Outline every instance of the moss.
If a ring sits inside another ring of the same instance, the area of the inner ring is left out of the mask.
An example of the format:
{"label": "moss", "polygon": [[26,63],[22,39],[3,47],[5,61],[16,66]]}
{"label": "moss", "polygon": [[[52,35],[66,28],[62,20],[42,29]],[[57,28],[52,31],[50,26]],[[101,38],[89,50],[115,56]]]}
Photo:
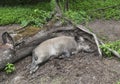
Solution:
{"label": "moss", "polygon": [[16,35],[14,39],[17,40],[21,38],[27,38],[32,36],[39,32],[41,28],[31,26],[27,26],[29,27],[24,28],[24,30],[18,33],[17,37]]}

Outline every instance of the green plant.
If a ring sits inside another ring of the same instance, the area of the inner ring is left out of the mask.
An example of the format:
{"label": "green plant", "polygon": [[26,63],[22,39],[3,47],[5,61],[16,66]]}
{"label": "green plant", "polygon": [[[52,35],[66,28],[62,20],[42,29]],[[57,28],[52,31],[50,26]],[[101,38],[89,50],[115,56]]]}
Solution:
{"label": "green plant", "polygon": [[21,25],[24,26],[31,25],[42,26],[46,21],[46,17],[49,17],[49,12],[43,11],[44,10],[35,9],[33,13],[30,14],[29,18],[23,18],[25,19],[21,21]]}
{"label": "green plant", "polygon": [[76,23],[79,24],[77,23],[85,22],[90,20],[90,18],[86,13],[85,11],[80,11],[78,12],[70,10],[66,12],[65,15],[66,16],[71,19]]}
{"label": "green plant", "polygon": [[[69,0],[70,4],[69,5],[70,10],[64,14],[75,22],[77,23],[86,22],[90,20],[91,19],[102,19],[100,18],[109,19],[120,20],[120,9],[120,0]],[[0,6],[0,25],[15,24],[20,24],[20,22],[23,26],[27,24],[33,24],[42,25],[44,21],[44,18],[46,15],[46,13],[48,13],[53,10],[53,9],[55,6],[55,0],[51,0],[51,2],[48,1],[50,0],[41,0],[44,1],[37,4],[27,5],[29,4],[25,5],[5,6],[4,7]],[[22,2],[26,2],[24,3],[31,1],[31,0],[26,1],[22,0],[14,0],[16,1],[11,0],[9,0],[13,2],[17,1],[21,3]],[[61,6],[64,6],[62,1],[64,0],[61,0]],[[33,10],[42,11],[42,12],[40,13],[41,12],[36,12]],[[42,14],[42,15],[39,15],[44,17],[40,18],[38,17],[40,16],[37,15]],[[114,6],[117,5],[119,6],[114,7],[110,7],[111,6]],[[104,9],[105,7],[109,7],[111,8],[108,8]],[[102,9],[103,10],[96,10],[98,9]],[[45,13],[46,11],[45,16],[43,14]],[[43,9],[45,11],[43,12]]]}
{"label": "green plant", "polygon": [[35,5],[29,5],[19,6],[21,5],[15,6],[3,6],[5,7],[0,6],[0,25],[15,24],[23,24],[26,20],[27,22],[31,21],[32,16],[33,18],[35,17],[31,15],[41,14],[41,13],[37,13],[39,12],[35,13],[34,9],[35,11],[36,9],[43,12],[42,13],[42,15],[41,16],[44,14],[43,9],[48,15],[49,11],[51,11],[52,10],[50,4],[51,3],[40,2],[42,3],[39,3]]}
{"label": "green plant", "polygon": [[[70,4],[69,5],[71,10],[74,11],[78,12],[81,11],[85,11],[89,17],[91,17],[93,19],[99,19],[103,18],[106,19],[110,19],[119,20],[120,18],[120,9],[119,11],[120,7],[119,3],[120,5],[120,0],[95,0],[97,1],[93,0],[76,0],[74,1],[70,0]],[[111,6],[116,6],[114,7],[109,7]],[[106,8],[107,7],[109,8]],[[102,10],[99,10],[100,9]]]}
{"label": "green plant", "polygon": [[106,48],[110,48],[116,51],[120,54],[120,40],[112,42],[111,42],[104,44],[106,45],[101,45],[100,47],[105,55],[109,57],[113,56],[112,55],[112,53]]}
{"label": "green plant", "polygon": [[8,74],[14,72],[15,71],[15,67],[14,64],[11,63],[7,63],[5,68],[5,72]]}
{"label": "green plant", "polygon": [[120,84],[120,81],[119,81],[115,84]]}
{"label": "green plant", "polygon": [[50,5],[51,9],[54,9],[55,5],[55,0],[51,0]]}
{"label": "green plant", "polygon": [[106,56],[111,57],[112,57],[112,53],[106,48],[109,46],[106,45],[102,46],[104,45],[100,46],[101,49]]}

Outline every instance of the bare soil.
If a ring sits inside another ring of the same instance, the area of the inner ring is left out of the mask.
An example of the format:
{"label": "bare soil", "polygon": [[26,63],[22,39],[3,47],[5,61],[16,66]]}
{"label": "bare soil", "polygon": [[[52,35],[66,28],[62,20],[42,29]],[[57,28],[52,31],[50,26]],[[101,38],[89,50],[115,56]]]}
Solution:
{"label": "bare soil", "polygon": [[120,21],[112,21],[114,20],[109,21],[97,20],[92,22],[91,21],[88,25],[88,29],[89,27],[93,32],[97,34],[98,37],[105,41],[111,41],[120,40]]}
{"label": "bare soil", "polygon": [[[80,54],[74,55],[69,58],[59,59],[54,59],[50,60],[42,65],[35,73],[31,75],[29,74],[29,70],[27,67],[31,62],[31,56],[29,56],[15,63],[16,69],[16,71],[15,72],[11,74],[7,74],[3,71],[0,72],[0,84],[116,84],[119,80],[120,82],[120,63],[119,59],[115,57],[111,59],[105,57],[102,59],[99,58],[96,52],[90,54],[90,53],[81,52]],[[107,21],[97,20],[92,22],[91,21],[88,25],[88,29],[89,28],[95,33],[102,39],[106,41],[112,41],[119,40],[120,38],[120,21]],[[1,26],[0,29],[0,36],[1,34],[1,33],[9,29],[19,27],[18,25],[10,25],[8,26]]]}

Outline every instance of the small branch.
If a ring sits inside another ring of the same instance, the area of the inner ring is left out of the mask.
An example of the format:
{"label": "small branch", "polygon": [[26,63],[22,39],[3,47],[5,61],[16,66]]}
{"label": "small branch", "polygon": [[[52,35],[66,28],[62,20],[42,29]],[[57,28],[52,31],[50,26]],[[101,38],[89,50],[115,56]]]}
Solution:
{"label": "small branch", "polygon": [[120,54],[116,51],[112,49],[105,46],[105,44],[104,43],[100,41],[100,43],[104,46],[106,47],[104,48],[107,48],[111,53],[112,51],[112,55],[113,54],[119,58],[120,58]]}
{"label": "small branch", "polygon": [[120,56],[118,52],[114,50],[107,47],[107,49],[113,53],[113,54],[119,58],[120,58]]}

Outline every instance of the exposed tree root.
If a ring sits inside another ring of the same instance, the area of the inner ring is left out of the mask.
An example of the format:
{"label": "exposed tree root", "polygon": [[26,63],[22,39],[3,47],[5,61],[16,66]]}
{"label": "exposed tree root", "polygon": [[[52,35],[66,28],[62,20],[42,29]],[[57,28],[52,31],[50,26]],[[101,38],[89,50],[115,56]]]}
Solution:
{"label": "exposed tree root", "polygon": [[100,47],[100,46],[97,36],[93,33],[88,30],[86,30],[88,29],[84,27],[81,25],[76,26],[81,29],[83,31],[93,36],[98,49],[99,55],[102,59],[102,53]]}

